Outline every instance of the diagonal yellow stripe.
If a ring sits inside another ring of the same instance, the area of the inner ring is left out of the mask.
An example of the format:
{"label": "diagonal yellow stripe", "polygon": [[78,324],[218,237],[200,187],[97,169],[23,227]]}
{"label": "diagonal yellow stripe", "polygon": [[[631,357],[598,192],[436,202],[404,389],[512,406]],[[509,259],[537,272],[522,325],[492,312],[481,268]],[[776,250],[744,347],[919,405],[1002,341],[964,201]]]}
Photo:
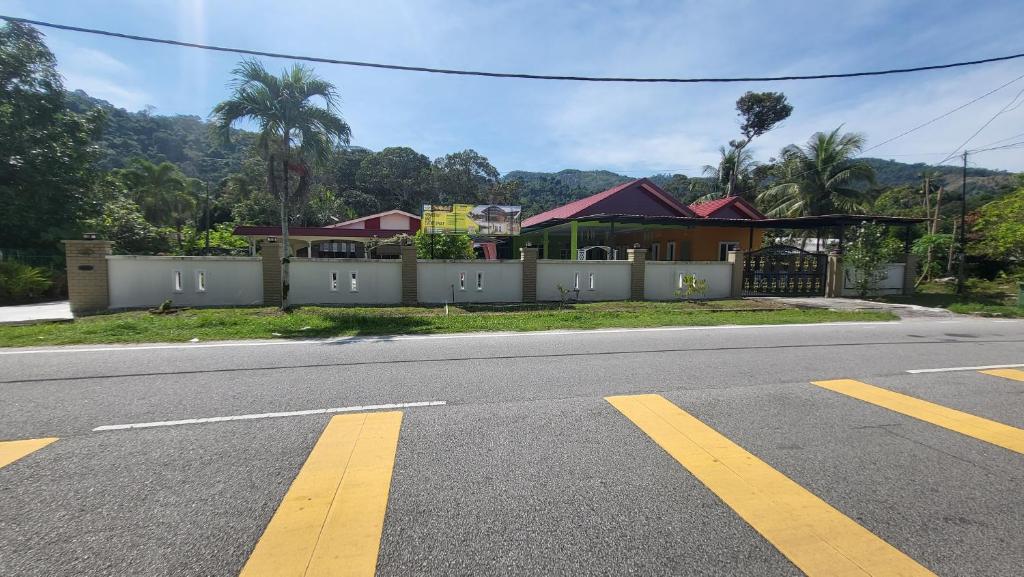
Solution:
{"label": "diagonal yellow stripe", "polygon": [[58,440],[57,438],[39,438],[37,439],[30,439],[0,442],[0,469]]}
{"label": "diagonal yellow stripe", "polygon": [[659,395],[612,396],[605,398],[689,471],[807,575],[813,577],[870,577],[893,576],[911,577],[934,576],[931,572],[744,449]]}
{"label": "diagonal yellow stripe", "polygon": [[1024,454],[1024,430],[913,397],[850,379],[814,381],[814,385],[842,394],[915,418],[1016,452]]}
{"label": "diagonal yellow stripe", "polygon": [[985,374],[1009,379],[1019,381],[1024,381],[1024,371],[1015,369],[993,369],[991,370],[982,370],[981,373]]}
{"label": "diagonal yellow stripe", "polygon": [[384,412],[334,416],[330,421],[299,472],[249,558],[241,573],[245,577],[328,575],[335,576],[374,576],[402,417],[402,412]]}

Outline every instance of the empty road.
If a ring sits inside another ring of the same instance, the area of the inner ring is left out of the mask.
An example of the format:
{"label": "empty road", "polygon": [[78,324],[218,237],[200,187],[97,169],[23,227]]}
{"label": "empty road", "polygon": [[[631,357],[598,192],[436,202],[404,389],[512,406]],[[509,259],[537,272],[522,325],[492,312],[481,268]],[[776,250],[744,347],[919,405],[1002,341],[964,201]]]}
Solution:
{"label": "empty road", "polygon": [[1024,555],[1024,321],[955,318],[803,326],[695,328],[236,343],[0,349],[0,576],[430,575],[873,575],[1020,576]]}

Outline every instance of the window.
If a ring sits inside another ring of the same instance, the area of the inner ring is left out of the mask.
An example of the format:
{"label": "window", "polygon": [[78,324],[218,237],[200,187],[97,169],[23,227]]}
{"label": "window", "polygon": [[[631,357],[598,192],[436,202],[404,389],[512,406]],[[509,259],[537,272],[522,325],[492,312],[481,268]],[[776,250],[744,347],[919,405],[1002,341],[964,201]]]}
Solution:
{"label": "window", "polygon": [[684,289],[684,282],[685,273],[681,272],[678,273],[677,285],[676,289]]}
{"label": "window", "polygon": [[350,271],[349,276],[350,274],[350,292],[358,292],[358,271]]}
{"label": "window", "polygon": [[574,275],[573,286],[573,290],[579,291],[580,287],[580,273],[575,271]]}
{"label": "window", "polygon": [[182,273],[180,270],[174,270],[173,273],[173,288],[174,292],[178,293],[183,292],[183,288]]}
{"label": "window", "polygon": [[465,288],[466,272],[461,272],[458,274],[459,282],[459,290],[464,292]]}
{"label": "window", "polygon": [[595,273],[591,272],[589,274],[589,290],[593,291],[596,287],[595,286]]}
{"label": "window", "polygon": [[476,290],[481,291],[483,290],[483,272],[479,270],[476,274]]}
{"label": "window", "polygon": [[339,271],[331,271],[329,276],[330,276],[329,290],[333,292],[338,290],[339,275]]}
{"label": "window", "polygon": [[569,249],[561,249],[559,254],[559,258],[562,260],[568,260],[570,257],[570,253]]}
{"label": "window", "polygon": [[719,242],[719,261],[724,261],[728,260],[728,252],[732,251],[736,251],[740,250],[740,246],[738,242],[730,241]]}
{"label": "window", "polygon": [[650,251],[650,260],[657,261],[659,260],[660,252],[660,243],[652,243]]}
{"label": "window", "polygon": [[671,261],[676,261],[676,241],[668,241],[666,248],[666,260]]}
{"label": "window", "polygon": [[195,292],[206,292],[206,274],[204,270],[196,270],[194,274],[195,274]]}

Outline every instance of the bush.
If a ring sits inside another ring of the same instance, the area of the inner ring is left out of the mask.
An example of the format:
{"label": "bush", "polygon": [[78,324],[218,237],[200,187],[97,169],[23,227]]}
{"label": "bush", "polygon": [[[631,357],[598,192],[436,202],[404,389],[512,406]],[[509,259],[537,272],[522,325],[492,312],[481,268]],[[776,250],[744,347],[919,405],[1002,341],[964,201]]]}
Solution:
{"label": "bush", "polygon": [[53,283],[46,269],[35,267],[12,261],[0,262],[0,303],[6,304],[34,299],[43,296]]}

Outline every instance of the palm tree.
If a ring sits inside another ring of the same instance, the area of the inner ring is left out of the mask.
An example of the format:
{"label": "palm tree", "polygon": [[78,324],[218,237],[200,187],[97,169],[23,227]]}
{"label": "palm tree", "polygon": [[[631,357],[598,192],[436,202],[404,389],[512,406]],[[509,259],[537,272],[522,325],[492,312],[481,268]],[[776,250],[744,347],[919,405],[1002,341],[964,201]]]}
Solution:
{"label": "palm tree", "polygon": [[780,161],[775,170],[776,184],[758,195],[756,199],[767,215],[779,217],[790,217],[829,214],[839,212],[862,212],[865,208],[867,187],[874,184],[875,176],[874,170],[867,163],[855,161],[855,157],[864,147],[864,136],[854,133],[840,133],[842,125],[829,133],[816,132],[804,147],[790,145],[782,150]]}
{"label": "palm tree", "polygon": [[158,164],[142,159],[135,159],[125,174],[132,188],[132,200],[138,204],[147,220],[153,224],[162,225],[172,224],[174,215],[173,207],[176,203],[176,197],[184,193],[186,186],[186,179],[175,164],[166,161]]}
{"label": "palm tree", "polygon": [[[233,72],[235,78],[233,96],[215,106],[212,113],[215,126],[222,139],[229,140],[231,126],[240,121],[252,121],[260,127],[256,145],[267,165],[267,180],[271,193],[280,201],[280,216],[284,249],[282,261],[282,309],[287,308],[289,247],[288,224],[288,206],[304,198],[309,189],[309,164],[325,162],[331,150],[339,143],[348,145],[351,134],[350,127],[339,114],[337,90],[333,84],[316,76],[310,68],[297,63],[277,77],[269,73],[259,61],[244,59]],[[290,185],[290,172],[300,176],[295,187]]]}
{"label": "palm tree", "polygon": [[719,148],[720,160],[717,166],[705,165],[702,172],[704,179],[692,179],[690,187],[692,192],[703,193],[695,202],[706,202],[713,199],[734,196],[747,196],[753,193],[756,185],[753,175],[753,170],[758,166],[751,154],[746,148],[738,148],[731,146],[727,148],[723,146]]}

